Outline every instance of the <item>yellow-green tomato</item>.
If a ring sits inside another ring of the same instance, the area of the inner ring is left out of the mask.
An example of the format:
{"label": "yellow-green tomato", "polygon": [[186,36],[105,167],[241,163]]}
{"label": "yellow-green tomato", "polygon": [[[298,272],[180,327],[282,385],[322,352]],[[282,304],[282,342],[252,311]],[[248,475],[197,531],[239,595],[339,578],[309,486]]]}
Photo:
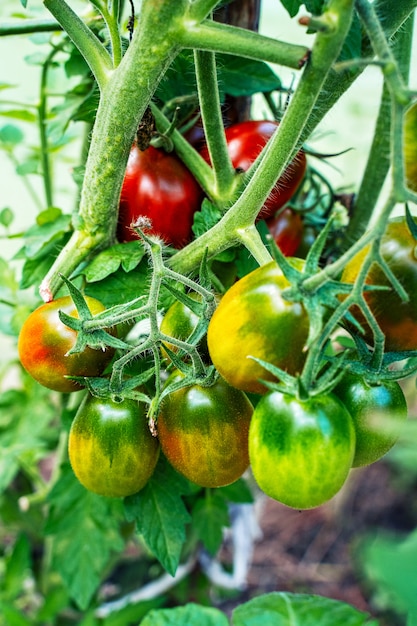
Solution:
{"label": "yellow-green tomato", "polygon": [[81,404],[71,426],[69,438],[69,457],[73,471],[79,480],[88,490],[100,495],[111,497],[125,497],[141,490],[152,475],[159,456],[159,442],[150,434],[143,406],[130,398],[119,402],[87,395]]}
{"label": "yellow-green tomato", "polygon": [[[309,321],[307,313],[302,303],[289,301],[283,298],[282,291],[289,287],[289,283],[276,263],[272,262],[258,268],[234,284],[223,297],[209,323],[207,338],[210,356],[214,365],[221,375],[230,385],[244,391],[262,394],[268,390],[259,380],[274,380],[274,376],[250,357],[255,357],[270,363],[292,374],[300,372],[305,361],[306,353],[303,349],[307,340],[309,328]],[[305,261],[295,259],[291,261],[300,268]]]}
{"label": "yellow-green tomato", "polygon": [[[235,482],[249,466],[248,447],[248,436],[250,420],[253,412],[252,405],[244,393],[231,387],[220,377],[211,387],[195,385],[184,387],[168,395],[163,402],[157,419],[158,435],[162,450],[173,467],[179,472],[193,482],[202,487],[219,487]],[[174,373],[168,382],[181,379],[182,374]]]}
{"label": "yellow-green tomato", "polygon": [[347,478],[355,454],[355,432],[351,416],[341,401],[332,395],[319,395],[303,401],[276,391],[262,397],[255,409],[251,423],[249,437],[249,455],[254,478],[263,492],[270,497],[290,507],[298,509],[307,509],[319,506],[329,500],[341,489]]}

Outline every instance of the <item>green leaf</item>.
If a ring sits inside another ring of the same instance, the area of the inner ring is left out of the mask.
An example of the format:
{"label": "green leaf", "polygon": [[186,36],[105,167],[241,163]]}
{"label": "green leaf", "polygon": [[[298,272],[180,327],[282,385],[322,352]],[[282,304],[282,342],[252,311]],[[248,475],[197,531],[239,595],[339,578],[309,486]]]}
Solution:
{"label": "green leaf", "polygon": [[236,97],[243,96],[250,96],[256,93],[270,92],[281,88],[281,82],[279,78],[270,67],[266,63],[259,61],[242,58],[232,55],[220,54],[216,56],[218,63],[219,85],[221,90],[228,94]]}
{"label": "green leaf", "polygon": [[223,528],[229,526],[230,522],[227,504],[223,498],[215,492],[209,491],[205,498],[197,500],[192,512],[192,520],[193,528],[198,534],[201,540],[209,553],[213,555],[217,552],[221,545],[223,537]]}
{"label": "green leaf", "polygon": [[53,536],[52,553],[52,566],[61,575],[70,595],[81,609],[86,610],[100,583],[105,569],[109,562],[113,552],[118,552],[123,549],[124,543],[119,533],[119,527],[121,519],[121,504],[119,500],[101,497],[86,490],[75,477],[69,465],[65,464],[61,470],[61,476],[49,494],[50,508],[44,534]]}
{"label": "green leaf", "polygon": [[128,243],[119,243],[114,245],[99,253],[88,266],[83,269],[83,273],[88,282],[97,282],[116,272],[121,267],[125,272],[129,272],[138,266],[145,254],[144,248],[140,241],[133,241]]}
{"label": "green leaf", "polygon": [[292,17],[296,16],[302,6],[305,5],[307,11],[317,16],[322,14],[325,0],[281,0],[281,3],[288,12],[291,18]]}
{"label": "green leaf", "polygon": [[138,493],[125,499],[126,514],[129,521],[136,521],[138,532],[146,545],[169,573],[173,576],[178,566],[185,537],[185,526],[190,520],[190,516],[185,506],[181,496],[189,493],[190,487],[188,481],[177,473],[161,455],[160,459],[152,477],[144,488]]}
{"label": "green leaf", "polygon": [[27,571],[31,565],[30,544],[26,535],[22,533],[18,535],[14,544],[12,552],[6,560],[6,568],[3,583],[3,592],[6,598],[11,599],[15,598],[22,592],[28,576]]}
{"label": "green leaf", "polygon": [[13,221],[14,217],[14,213],[13,212],[9,207],[4,207],[0,212],[0,224],[7,228],[10,226]]}
{"label": "green leaf", "polygon": [[356,58],[360,58],[361,56],[362,35],[361,24],[358,15],[354,13],[351,26],[342,48],[342,50],[339,56],[338,61],[345,61]]}
{"label": "green leaf", "polygon": [[389,606],[405,612],[417,613],[417,582],[416,573],[417,551],[417,529],[404,538],[392,537],[385,535],[378,536],[374,539],[370,539],[361,545],[360,556],[367,577],[380,593],[385,595]]}
{"label": "green leaf", "polygon": [[194,222],[192,228],[194,234],[198,237],[207,231],[219,221],[222,215],[220,210],[216,206],[211,203],[205,198],[202,203],[201,210],[196,212],[194,215]]}
{"label": "green leaf", "polygon": [[7,124],[0,128],[0,143],[6,144],[4,145],[9,148],[18,144],[22,142],[24,138],[24,135],[20,128],[16,126],[11,124]]}
{"label": "green leaf", "polygon": [[235,503],[244,504],[251,504],[254,499],[252,494],[249,488],[247,481],[241,478],[235,482],[231,484],[217,489],[217,493],[223,497],[224,497],[226,501]]}
{"label": "green leaf", "polygon": [[313,595],[276,592],[257,597],[241,605],[234,610],[232,616],[232,626],[292,626],[377,626],[377,621],[369,621],[369,615],[362,612],[345,603],[323,597]]}
{"label": "green leaf", "polygon": [[304,1],[302,0],[281,0],[281,3],[285,9],[286,9],[290,16],[291,17],[292,17],[296,16],[300,8],[304,3]]}
{"label": "green leaf", "polygon": [[149,265],[146,261],[139,264],[136,268],[128,272],[121,268],[101,281],[97,281],[92,283],[87,283],[85,290],[86,295],[94,297],[102,302],[106,308],[115,305],[128,302],[136,298],[141,294],[147,292],[149,284]]}
{"label": "green leaf", "polygon": [[11,604],[4,602],[0,600],[0,615],[3,621],[0,623],[9,626],[33,626],[33,622],[28,618],[26,618],[22,612],[21,612]]}
{"label": "green leaf", "polygon": [[35,123],[38,120],[37,115],[27,110],[21,109],[10,109],[6,110],[0,111],[0,115],[7,117],[24,121],[31,123]]}
{"label": "green leaf", "polygon": [[140,626],[228,626],[229,622],[226,616],[216,608],[205,607],[192,603],[185,605],[186,606],[169,609],[152,610],[140,623]]}

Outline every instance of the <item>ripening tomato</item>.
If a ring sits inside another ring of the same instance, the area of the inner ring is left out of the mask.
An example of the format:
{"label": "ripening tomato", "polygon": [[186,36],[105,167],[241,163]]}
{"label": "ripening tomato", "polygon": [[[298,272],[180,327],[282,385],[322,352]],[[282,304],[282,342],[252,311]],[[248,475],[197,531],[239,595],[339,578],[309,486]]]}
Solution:
{"label": "ripening tomato", "polygon": [[266,220],[269,231],[275,242],[285,256],[293,256],[299,247],[302,239],[303,231],[303,222],[300,213],[288,207],[279,212],[274,216]]}
{"label": "ripening tomato", "polygon": [[332,498],[341,488],[346,480],[353,460],[355,449],[355,432],[351,416],[343,404],[331,394],[312,397],[305,401],[274,391],[262,397],[255,409],[251,423],[249,437],[249,456],[254,477],[258,485],[266,495],[288,506],[298,509],[306,509],[318,506]]}
{"label": "ripening tomato", "polygon": [[[278,122],[263,120],[250,120],[235,124],[225,129],[226,140],[229,154],[234,168],[239,171],[247,171],[259,155],[266,144],[277,128]],[[287,168],[276,184],[260,213],[259,218],[265,219],[271,217],[291,199],[300,185],[305,175],[307,164],[305,153],[301,150]],[[207,147],[203,147],[200,153],[206,161],[210,163]]]}
{"label": "ripening tomato", "polygon": [[115,402],[108,398],[98,398],[88,394],[81,404],[71,426],[69,437],[69,457],[72,468],[79,481],[90,491],[108,497],[125,497],[141,490],[152,475],[158,459],[160,447],[156,438],[151,435],[143,406],[134,400],[126,399],[120,402]]}
{"label": "ripening tomato", "polygon": [[[81,389],[80,384],[65,377],[68,376],[90,377],[101,375],[111,360],[115,351],[111,347],[104,350],[87,347],[83,352],[69,355],[66,353],[76,344],[77,332],[66,326],[59,318],[58,314],[60,310],[73,317],[78,318],[78,313],[71,296],[65,296],[44,304],[32,312],[23,324],[18,341],[18,349],[20,361],[26,370],[34,379],[47,388],[62,392],[73,392]],[[90,310],[93,315],[100,313],[105,309],[101,302],[88,296],[84,296]]]}
{"label": "ripening tomato", "polygon": [[404,119],[404,162],[406,181],[408,186],[412,191],[417,192],[417,103],[415,102],[406,112]]}
{"label": "ripening tomato", "polygon": [[[249,465],[248,450],[248,434],[250,421],[253,411],[252,405],[244,393],[231,387],[220,377],[211,387],[204,387],[197,385],[182,388],[168,395],[162,403],[157,423],[158,435],[162,451],[175,469],[197,485],[204,487],[218,487],[233,483],[242,475]],[[169,378],[168,383],[181,379],[182,373],[176,372]]]}
{"label": "ripening tomato", "polygon": [[386,381],[378,383],[368,383],[362,376],[347,373],[333,391],[347,408],[353,420],[356,433],[356,443],[355,454],[352,466],[357,467],[368,465],[378,460],[388,452],[396,442],[399,436],[401,427],[407,416],[407,403],[399,383],[395,381]]}
{"label": "ripening tomato", "polygon": [[189,242],[192,236],[192,227],[194,214],[201,206],[203,192],[191,173],[175,153],[168,153],[162,149],[158,149],[151,146],[141,152],[136,145],[131,148],[120,198],[117,239],[122,242],[132,241],[138,238],[136,234],[131,228],[131,224],[137,220],[139,216],[144,216],[150,219],[152,223],[152,228],[149,232],[159,236],[167,243],[176,248],[181,248]]}
{"label": "ripening tomato", "polygon": [[[394,290],[391,284],[379,265],[373,263],[366,278],[366,285],[380,285],[390,289],[365,292],[365,298],[372,312],[385,336],[385,350],[390,351],[417,350],[417,258],[416,247],[417,243],[410,231],[404,218],[400,218],[391,221],[388,225],[381,244],[381,254],[391,270],[405,289],[409,297],[407,302],[403,301]],[[341,282],[352,284],[355,280],[369,250],[369,246],[363,249],[348,262],[342,274]],[[364,338],[367,343],[373,345],[373,335],[371,330],[358,307],[353,306],[351,312],[364,329]]]}
{"label": "ripening tomato", "polygon": [[[199,316],[183,303],[177,300],[169,307],[163,318],[160,327],[161,332],[169,336],[186,342],[196,327],[199,321]],[[206,335],[204,335],[198,343],[197,347],[204,360],[208,361],[208,352]],[[194,292],[187,295],[194,300],[201,300],[200,296]],[[176,347],[171,343],[165,342],[169,349],[175,352],[177,351]],[[164,356],[169,357],[162,344],[161,351]]]}
{"label": "ripening tomato", "polygon": [[[274,376],[249,357],[252,356],[268,362],[294,375],[301,371],[306,357],[304,347],[309,333],[309,318],[302,303],[286,301],[282,296],[282,291],[289,287],[289,283],[276,263],[272,262],[258,268],[235,283],[222,298],[209,323],[207,338],[210,358],[220,374],[230,385],[244,391],[263,394],[268,390],[258,379],[274,380]],[[300,268],[304,262],[298,259],[293,259],[293,263]]]}

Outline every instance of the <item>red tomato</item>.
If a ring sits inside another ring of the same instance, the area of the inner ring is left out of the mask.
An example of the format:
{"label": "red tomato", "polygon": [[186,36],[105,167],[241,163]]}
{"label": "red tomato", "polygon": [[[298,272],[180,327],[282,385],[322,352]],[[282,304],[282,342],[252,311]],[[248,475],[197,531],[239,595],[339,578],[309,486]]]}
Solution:
{"label": "red tomato", "polygon": [[293,256],[298,248],[301,242],[303,230],[303,223],[300,214],[288,207],[273,217],[269,218],[266,222],[269,230],[275,242],[285,256]]}
{"label": "red tomato", "polygon": [[[231,126],[225,130],[228,151],[234,168],[241,171],[247,171],[251,165],[256,159],[278,126],[278,122],[263,120],[259,121],[249,120]],[[300,151],[277,182],[260,213],[259,217],[265,219],[272,216],[290,200],[301,183],[305,173],[307,164],[304,152]],[[206,161],[210,162],[207,146],[201,150],[201,154]]]}
{"label": "red tomato", "polygon": [[119,241],[126,242],[139,238],[131,228],[131,224],[136,221],[139,216],[147,216],[152,222],[152,228],[149,232],[159,236],[167,243],[176,248],[181,248],[189,242],[192,236],[193,214],[200,208],[203,192],[191,173],[176,155],[151,146],[144,151],[140,151],[137,146],[133,146],[129,158],[121,193],[117,234]]}

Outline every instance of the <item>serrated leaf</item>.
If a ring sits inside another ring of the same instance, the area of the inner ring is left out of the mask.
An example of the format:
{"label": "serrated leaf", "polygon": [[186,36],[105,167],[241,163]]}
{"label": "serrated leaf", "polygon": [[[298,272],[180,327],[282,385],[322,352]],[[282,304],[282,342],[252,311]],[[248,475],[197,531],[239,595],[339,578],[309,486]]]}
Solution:
{"label": "serrated leaf", "polygon": [[281,3],[285,9],[286,9],[290,16],[291,17],[292,17],[296,16],[300,8],[304,3],[304,0],[281,0]]}
{"label": "serrated leaf", "polygon": [[281,82],[279,78],[270,67],[270,66],[263,62],[230,55],[220,54],[216,56],[218,63],[219,85],[221,90],[228,94],[236,97],[243,96],[249,96],[258,93],[270,92],[281,88]]}
{"label": "serrated leaf", "polygon": [[182,607],[177,607],[170,609],[165,609],[153,610],[140,622],[140,626],[228,626],[229,622],[226,616],[216,608],[205,607],[192,603],[190,603]]}
{"label": "serrated leaf", "polygon": [[136,298],[142,293],[147,293],[149,282],[149,264],[144,262],[139,264],[136,268],[128,272],[121,268],[101,281],[86,284],[85,291],[86,295],[94,297],[103,303],[106,308],[118,304],[128,302]]}
{"label": "serrated leaf", "polygon": [[379,626],[375,620],[370,620],[368,615],[345,603],[316,595],[298,594],[276,592],[257,597],[241,605],[234,610],[232,616],[232,626],[292,626],[343,626]]}
{"label": "serrated leaf", "polygon": [[83,273],[88,282],[96,282],[102,280],[111,274],[115,273],[121,267],[125,272],[129,272],[135,268],[140,262],[145,254],[144,248],[138,240],[126,243],[119,243],[114,245],[99,253],[88,266],[83,269]]}
{"label": "serrated leaf", "polygon": [[202,203],[201,210],[196,212],[194,215],[194,222],[192,228],[194,234],[198,237],[207,231],[219,221],[222,215],[219,209],[211,203],[205,198]]}
{"label": "serrated leaf", "polygon": [[112,553],[122,551],[124,543],[119,533],[119,528],[121,517],[121,504],[119,500],[101,497],[86,490],[75,477],[69,465],[65,464],[61,469],[62,474],[48,496],[50,507],[44,533],[53,536],[52,551],[52,566],[61,575],[70,595],[80,608],[84,610],[88,607],[101,581],[103,573],[110,560]]}
{"label": "serrated leaf", "polygon": [[181,496],[189,492],[189,482],[177,473],[161,455],[159,462],[151,478],[145,487],[138,493],[125,499],[126,514],[129,521],[136,521],[138,532],[146,545],[163,566],[165,570],[173,576],[178,566],[182,549],[185,539],[185,526],[190,520],[190,516],[185,506]]}
{"label": "serrated leaf", "polygon": [[197,533],[208,552],[213,555],[217,552],[221,545],[223,537],[223,529],[230,525],[230,521],[227,504],[224,499],[215,492],[208,492],[206,497],[197,501],[192,511],[192,518],[193,528]]}
{"label": "serrated leaf", "polygon": [[231,502],[241,504],[251,504],[254,499],[247,482],[245,479],[241,478],[231,484],[217,489],[217,493],[223,497],[227,502]]}

